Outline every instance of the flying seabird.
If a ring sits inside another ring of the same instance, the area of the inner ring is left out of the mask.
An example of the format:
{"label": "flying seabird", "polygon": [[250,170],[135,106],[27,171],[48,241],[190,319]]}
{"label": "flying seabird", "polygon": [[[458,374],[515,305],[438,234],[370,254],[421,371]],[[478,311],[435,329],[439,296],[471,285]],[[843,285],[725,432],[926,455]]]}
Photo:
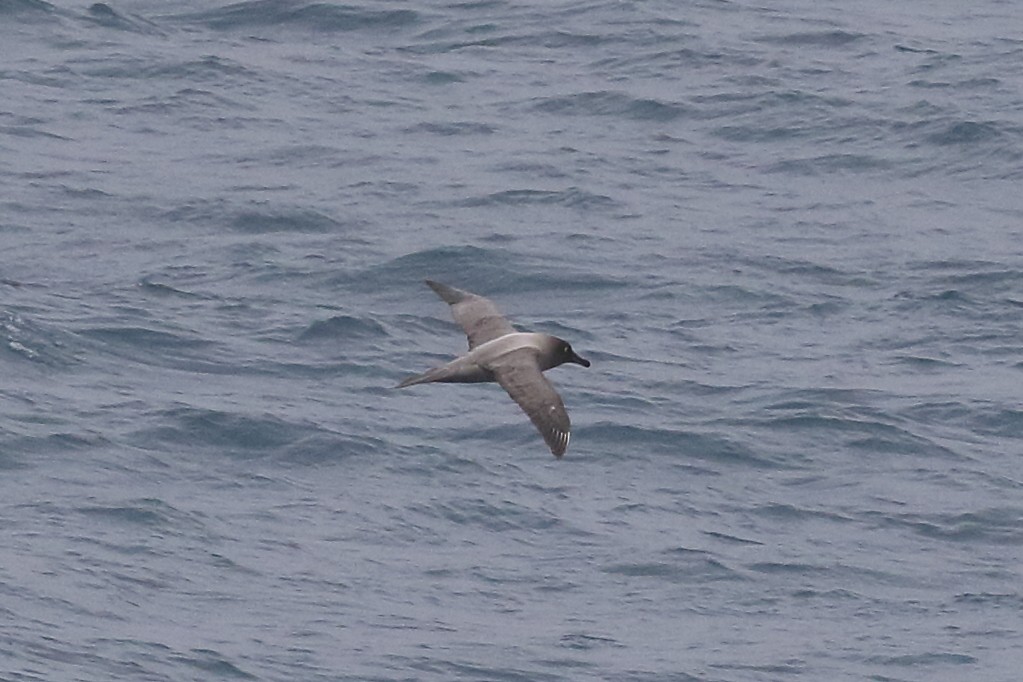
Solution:
{"label": "flying seabird", "polygon": [[517,332],[489,299],[434,281],[425,281],[451,307],[452,315],[468,336],[469,352],[447,364],[408,378],[398,384],[398,388],[429,382],[498,382],[524,411],[539,431],[554,455],[560,458],[565,452],[570,440],[570,421],[561,398],[542,372],[568,362],[590,367],[590,362],[576,354],[568,342],[549,334]]}

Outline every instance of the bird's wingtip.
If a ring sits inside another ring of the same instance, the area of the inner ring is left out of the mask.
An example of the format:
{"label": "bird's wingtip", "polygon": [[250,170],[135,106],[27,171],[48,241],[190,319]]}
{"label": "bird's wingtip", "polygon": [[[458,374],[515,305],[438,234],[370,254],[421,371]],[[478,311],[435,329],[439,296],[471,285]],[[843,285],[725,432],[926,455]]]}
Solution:
{"label": "bird's wingtip", "polygon": [[556,442],[549,444],[553,456],[557,459],[561,459],[567,451],[570,440],[570,433],[568,432],[558,433],[558,439]]}
{"label": "bird's wingtip", "polygon": [[406,378],[396,385],[393,387],[397,389],[403,388],[419,382],[418,381],[421,377],[419,374],[414,376],[410,376]]}

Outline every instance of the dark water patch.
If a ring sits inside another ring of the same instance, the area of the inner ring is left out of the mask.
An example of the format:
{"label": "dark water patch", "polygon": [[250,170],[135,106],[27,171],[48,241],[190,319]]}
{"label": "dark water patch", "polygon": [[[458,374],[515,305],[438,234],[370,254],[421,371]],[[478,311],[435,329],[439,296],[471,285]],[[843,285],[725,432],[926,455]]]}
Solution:
{"label": "dark water patch", "polygon": [[[502,249],[484,248],[473,246],[446,246],[410,253],[364,269],[360,271],[339,273],[330,279],[331,286],[343,285],[359,292],[379,292],[382,288],[393,292],[403,300],[408,299],[414,289],[421,289],[424,302],[427,294],[432,295],[422,282],[426,279],[439,279],[447,284],[475,291],[483,295],[488,295],[488,289],[499,287],[508,278],[512,277],[518,258]],[[457,281],[445,281],[442,273],[458,273]]]}
{"label": "dark water patch", "polygon": [[747,545],[762,546],[764,543],[754,540],[739,537],[728,534],[715,531],[701,531],[707,536],[733,544],[740,545]]}
{"label": "dark water patch", "polygon": [[225,110],[240,109],[251,110],[239,101],[231,99],[221,93],[195,87],[201,84],[222,84],[231,78],[242,77],[247,80],[255,77],[253,73],[237,62],[212,55],[187,60],[171,60],[140,64],[131,59],[120,63],[102,62],[98,65],[90,65],[81,69],[82,74],[96,78],[136,80],[182,81],[189,86],[165,92],[161,97],[143,98],[142,103],[118,108],[118,113],[125,114],[140,110],[154,112],[188,104],[205,105],[212,109]]}
{"label": "dark water patch", "polygon": [[[239,160],[247,164],[261,164],[267,162],[272,165],[290,169],[297,167],[317,166],[323,164],[334,167],[352,162],[344,156],[344,149],[326,144],[298,143],[296,144],[284,144],[249,155],[239,156]],[[294,185],[284,182],[265,185],[261,184],[233,186],[231,190],[264,192],[269,191],[286,191]]]}
{"label": "dark water patch", "polygon": [[1000,87],[1004,82],[1002,79],[991,77],[979,77],[975,78],[969,78],[958,81],[954,84],[957,89],[984,89]]}
{"label": "dark water patch", "polygon": [[795,599],[819,602],[825,606],[833,606],[835,601],[842,601],[859,602],[863,601],[863,596],[850,590],[841,588],[827,589],[802,588],[794,590],[791,594]]}
{"label": "dark water patch", "polygon": [[[546,451],[542,439],[523,414],[521,419],[502,424],[478,423],[469,428],[468,425],[449,429],[437,429],[437,435],[431,437],[431,441],[438,441],[456,444],[459,450],[466,452],[476,452],[487,453],[521,449],[527,452],[537,454]],[[495,383],[479,390],[501,390]],[[486,415],[480,415],[477,419],[482,421]]]}
{"label": "dark water patch", "polygon": [[805,577],[830,575],[834,571],[832,567],[807,563],[795,562],[776,562],[767,561],[763,562],[755,562],[748,565],[748,569],[755,572],[772,575],[796,575]]}
{"label": "dark water patch", "polygon": [[557,50],[562,49],[582,49],[600,46],[616,41],[616,38],[598,33],[584,33],[565,30],[554,30],[550,31],[535,31],[521,37],[519,43],[525,45]]}
{"label": "dark water patch", "polygon": [[574,435],[578,439],[601,444],[601,449],[615,453],[623,457],[638,452],[671,456],[679,463],[696,461],[761,468],[779,468],[780,464],[763,457],[741,444],[718,434],[704,434],[691,431],[666,428],[655,428],[605,422],[599,422],[592,425],[575,426]]}
{"label": "dark water patch", "polygon": [[111,7],[107,3],[98,2],[89,6],[87,10],[88,14],[99,22],[116,21],[122,17]]}
{"label": "dark water patch", "polygon": [[711,678],[703,676],[695,676],[682,672],[656,672],[634,669],[636,670],[625,670],[615,676],[621,682],[708,682]]}
{"label": "dark water patch", "polygon": [[428,55],[454,53],[464,50],[471,52],[480,48],[495,48],[507,43],[516,42],[515,36],[491,36],[475,38],[452,39],[450,31],[446,30],[440,32],[431,30],[421,35],[418,43],[400,46],[396,49],[402,52],[414,55]]}
{"label": "dark water patch", "polygon": [[979,433],[991,434],[1006,438],[1023,439],[1023,409],[1018,409],[1003,407],[989,407],[972,413],[969,422]]}
{"label": "dark water patch", "polygon": [[689,115],[689,111],[684,105],[664,102],[649,98],[638,98],[616,91],[592,91],[567,95],[546,97],[533,101],[532,109],[545,113],[572,116],[608,116],[643,121],[668,122]]}
{"label": "dark water patch", "polygon": [[971,665],[979,663],[979,659],[969,654],[945,652],[927,652],[929,653],[910,654],[895,656],[877,656],[867,659],[873,662],[887,665],[908,667],[914,670],[931,666],[962,665]]}
{"label": "dark water patch", "polygon": [[[969,78],[955,81],[949,80],[916,79],[909,82],[909,86],[926,89],[982,90],[986,90],[999,88],[1004,83],[1001,79],[990,77],[981,77],[977,78]],[[935,107],[927,109],[928,113],[939,113],[941,110]]]}
{"label": "dark water patch", "polygon": [[963,363],[955,363],[940,358],[918,355],[894,355],[891,359],[895,362],[903,364],[920,371],[939,373],[951,368],[963,367]]}
{"label": "dark water patch", "polygon": [[920,48],[899,44],[892,46],[896,51],[908,53],[923,54],[928,54],[933,55],[938,53],[936,50],[928,48]]}
{"label": "dark water patch", "polygon": [[[95,327],[85,329],[79,332],[81,336],[99,342],[102,350],[118,357],[135,361],[142,364],[160,366],[190,366],[189,363],[208,364],[216,344],[185,332],[172,332],[138,326],[124,326],[120,327]],[[218,371],[225,371],[223,367],[218,367]]]}
{"label": "dark water patch", "polygon": [[808,281],[825,285],[856,288],[878,284],[866,272],[854,268],[844,269],[835,266],[812,261],[797,257],[762,254],[751,257],[737,254],[733,262],[767,273],[797,277],[802,281]]}
{"label": "dark water patch", "polygon": [[[469,662],[462,662],[445,657],[445,660],[433,659],[420,659],[403,662],[401,667],[438,675],[435,679],[450,680],[486,680],[490,682],[563,682],[564,678],[563,674],[532,669],[486,665]],[[419,676],[410,679],[424,679]]]}
{"label": "dark water patch", "polygon": [[366,436],[347,435],[334,433],[316,433],[299,438],[284,446],[276,459],[282,463],[304,466],[328,465],[354,456],[375,455],[388,450],[388,443],[381,438]]}
{"label": "dark water patch", "polygon": [[1001,272],[1005,273],[1018,271],[1005,270],[1001,263],[988,260],[968,259],[953,257],[936,260],[916,260],[905,265],[907,269],[913,271],[940,273],[948,277],[983,277],[992,272]]}
{"label": "dark water patch", "polygon": [[455,71],[440,71],[437,70],[424,73],[419,77],[419,81],[429,85],[445,85],[465,82],[470,76],[466,73]]}
{"label": "dark water patch", "polygon": [[489,123],[464,122],[426,122],[417,124],[405,130],[409,134],[423,133],[445,137],[458,136],[489,135],[497,132],[497,128]]}
{"label": "dark water patch", "polygon": [[24,20],[26,16],[34,18],[55,16],[56,12],[55,6],[42,0],[0,0],[0,15],[17,15],[19,20]]}
{"label": "dark water patch", "polygon": [[96,200],[108,200],[113,198],[113,194],[91,187],[86,188],[74,187],[70,187],[65,185],[60,188],[67,196],[76,199],[82,199],[91,201]]}
{"label": "dark water patch", "polygon": [[28,437],[13,436],[10,432],[5,429],[0,429],[0,472],[9,472],[30,467],[29,461],[23,458],[23,455],[28,454],[17,446]]}
{"label": "dark water patch", "polygon": [[[693,117],[708,120],[725,120],[721,126],[711,131],[721,138],[744,142],[768,143],[775,141],[790,141],[836,129],[861,130],[864,122],[858,119],[844,119],[836,117],[838,111],[853,104],[848,98],[820,94],[806,90],[780,88],[781,83],[770,82],[739,90],[694,96],[692,101],[700,107]],[[792,109],[800,112],[799,118],[786,124]],[[769,131],[765,136],[757,131]]]}
{"label": "dark water patch", "polygon": [[[593,62],[592,67],[603,72],[616,72],[635,77],[641,75],[655,78],[666,72],[728,65],[732,65],[739,69],[756,65],[762,63],[762,59],[748,51],[708,49],[705,45],[698,48],[678,47],[672,46],[665,50],[645,45],[640,49],[632,50],[624,54],[610,53]],[[768,85],[764,81],[755,85]]]}
{"label": "dark water patch", "polygon": [[[453,332],[452,322],[442,317],[443,308],[437,308],[433,311],[437,315],[419,314],[412,314],[392,316],[388,319],[388,327],[392,329],[391,340],[398,344],[394,347],[400,350],[404,356],[413,349],[413,340],[430,336],[440,336],[449,337]],[[439,363],[451,358],[444,355],[433,355],[428,359]],[[411,308],[418,309],[418,305]]]}
{"label": "dark water patch", "polygon": [[[358,233],[364,226],[360,221],[337,218],[309,208],[284,206],[269,202],[252,202],[237,204],[221,199],[213,199],[187,203],[160,213],[159,218],[174,224],[199,225],[214,229],[219,233],[226,229],[254,236],[270,235],[281,233],[344,235],[347,242],[361,242],[361,237]],[[230,245],[230,248],[254,249],[258,251],[249,257],[277,252],[276,246],[260,242],[246,245]]]}
{"label": "dark water patch", "polygon": [[927,79],[916,79],[909,82],[908,86],[924,89],[942,89],[951,88],[952,84],[947,81],[935,81]]}
{"label": "dark water patch", "polygon": [[207,649],[191,649],[188,654],[180,654],[169,656],[170,660],[181,663],[201,671],[205,675],[211,675],[218,679],[237,679],[254,680],[260,678],[245,671],[222,654],[216,651]]}
{"label": "dark water patch", "polygon": [[[553,164],[534,161],[525,161],[512,160],[498,162],[494,167],[495,171],[517,173],[525,177],[534,178],[539,177],[557,179],[564,179],[572,176],[565,169]],[[587,235],[587,237],[592,237],[592,235]]]}
{"label": "dark water patch", "polygon": [[174,224],[180,223],[199,224],[217,227],[222,227],[230,224],[235,215],[243,210],[223,199],[199,200],[182,204],[166,210],[159,214],[160,218]]}
{"label": "dark water patch", "polygon": [[712,132],[715,136],[728,141],[748,143],[769,143],[813,136],[817,132],[814,128],[807,126],[797,126],[777,127],[758,125],[729,124],[717,128]]}
{"label": "dark water patch", "polygon": [[997,607],[1008,608],[1014,611],[1023,611],[1023,594],[1017,592],[1013,593],[966,592],[955,596],[955,601],[959,603],[973,604],[985,607]]}
{"label": "dark water patch", "polygon": [[352,339],[380,338],[387,335],[383,325],[371,318],[346,315],[337,315],[324,320],[314,322],[305,328],[298,336],[299,342],[341,341]]}
{"label": "dark water patch", "polygon": [[180,522],[182,514],[162,501],[155,499],[138,499],[127,505],[106,506],[102,505],[91,505],[78,507],[76,511],[83,515],[119,524],[133,525],[153,528],[173,526]]}
{"label": "dark water patch", "polygon": [[987,122],[961,121],[948,124],[941,130],[928,136],[927,141],[937,145],[945,146],[952,145],[972,145],[994,139],[1000,136],[1001,132],[996,124]]}
{"label": "dark water patch", "polygon": [[156,413],[156,417],[163,425],[142,429],[134,434],[134,439],[139,447],[147,449],[158,449],[190,447],[212,448],[238,457],[261,457],[277,452],[309,435],[312,427],[291,423],[270,415],[250,415],[238,413],[188,407],[180,407]]}
{"label": "dark water patch", "polygon": [[332,463],[348,457],[378,453],[386,448],[386,443],[377,436],[337,433],[309,424],[292,422],[268,414],[254,415],[189,407],[180,407],[157,412],[152,419],[159,424],[136,430],[130,437],[134,445],[145,450],[176,451],[199,448],[239,459],[271,459],[279,463],[306,466]]}
{"label": "dark water patch", "polygon": [[[799,659],[794,659],[783,663],[765,664],[722,663],[714,664],[710,667],[723,670],[741,671],[770,676],[765,679],[793,678],[808,672],[807,662]],[[749,679],[761,679],[759,676]]]}
{"label": "dark water patch", "polygon": [[[593,340],[598,337],[573,326],[565,324],[557,320],[544,319],[539,313],[531,316],[534,321],[530,326],[531,331],[543,332],[566,339],[570,339],[578,352],[583,353],[581,342],[584,340]],[[588,350],[584,355],[587,359],[591,359]]]}
{"label": "dark water patch", "polygon": [[469,25],[454,25],[431,29],[416,36],[410,45],[399,47],[401,51],[416,54],[439,54],[484,48],[509,50],[532,48],[557,50],[564,49],[586,49],[609,41],[605,36],[559,30],[548,31],[540,30],[521,30],[518,25],[506,30],[501,26],[491,23],[476,23]]}
{"label": "dark water patch", "polygon": [[[55,675],[53,671],[63,671],[66,679],[83,679],[82,670],[102,671],[101,676],[107,679],[133,679],[139,671],[139,666],[131,662],[113,659],[100,654],[94,646],[61,640],[36,631],[35,636],[18,644],[19,654],[17,659],[27,672],[23,676],[7,678],[14,682],[34,682],[38,680],[52,680],[61,675]],[[112,613],[80,613],[93,621],[122,620]],[[46,674],[37,677],[32,671],[39,669],[46,669]],[[73,612],[78,609],[69,609]]]}
{"label": "dark water patch", "polygon": [[[190,537],[210,541],[211,535],[202,513],[184,512],[161,499],[151,498],[129,498],[131,499],[77,505],[68,511],[88,521],[85,526],[76,521],[75,525],[83,529],[82,542],[122,556],[127,561],[141,569],[148,566],[147,559],[167,556],[169,550],[166,542],[169,537]],[[136,575],[124,577],[127,581],[141,582],[149,580]],[[61,510],[60,516],[65,517],[69,514]]]}
{"label": "dark water patch", "polygon": [[[796,301],[785,295],[751,283],[749,286],[735,283],[721,284],[714,283],[699,288],[701,296],[712,304],[724,309],[746,306],[749,310],[747,314],[751,314],[758,318],[771,317],[781,310],[790,310],[798,307]],[[678,326],[684,326],[685,322],[681,322]]]}
{"label": "dark water patch", "polygon": [[850,309],[851,305],[847,302],[836,298],[827,301],[817,302],[806,305],[806,311],[813,316],[820,318],[837,318]]}
{"label": "dark water patch", "polygon": [[130,16],[116,10],[107,3],[97,2],[88,7],[85,16],[86,20],[105,28],[144,34],[163,34],[154,23],[148,21],[135,16]]}
{"label": "dark water patch", "polygon": [[618,202],[610,196],[592,193],[575,187],[570,187],[563,190],[545,190],[523,189],[505,190],[467,198],[457,201],[456,205],[466,207],[488,207],[530,205],[559,205],[571,208],[602,211],[618,206]]}
{"label": "dark water patch", "polygon": [[798,32],[793,33],[772,35],[765,35],[754,38],[758,42],[790,46],[843,47],[860,41],[867,37],[865,34],[838,30],[826,31]]}
{"label": "dark water patch", "polygon": [[[3,444],[14,452],[24,455],[39,454],[65,454],[112,446],[112,442],[100,433],[76,433],[57,430],[58,432],[36,435],[28,435],[12,436]],[[25,466],[29,465],[29,460],[19,460]],[[12,417],[27,422],[30,420]]]}
{"label": "dark water patch", "polygon": [[189,23],[200,23],[214,29],[229,31],[250,31],[254,29],[263,29],[272,34],[277,34],[285,30],[296,30],[319,33],[339,33],[355,31],[390,31],[412,27],[420,22],[419,12],[407,9],[382,9],[297,0],[253,0],[248,2],[242,2],[203,12],[179,15],[175,19]]}
{"label": "dark water patch", "polygon": [[944,425],[965,424],[976,412],[963,402],[955,400],[937,400],[939,401],[919,402],[900,410],[900,415],[914,422],[929,424],[940,424]]}
{"label": "dark water patch", "polygon": [[[590,302],[595,297],[600,297],[606,290],[620,288],[620,279],[597,272],[577,271],[568,267],[561,267],[544,257],[524,259],[525,271],[512,273],[504,282],[504,286],[494,290],[487,296],[501,296],[521,301],[524,293],[528,310],[540,319],[545,314],[576,310],[580,303]],[[548,320],[549,323],[574,334],[584,332],[574,326],[568,326],[558,320]],[[523,303],[518,303],[519,308],[523,309]]]}
{"label": "dark water patch", "polygon": [[212,300],[212,297],[187,291],[164,283],[155,281],[152,277],[146,276],[139,281],[138,285],[145,293],[160,297],[179,298],[193,300]]}
{"label": "dark water patch", "polygon": [[[237,372],[252,376],[265,376],[289,379],[310,379],[322,381],[334,378],[348,380],[355,378],[371,380],[360,390],[373,395],[386,395],[391,388],[389,375],[375,361],[351,362],[341,359],[316,359],[299,362],[279,361],[274,356],[250,361],[243,364],[222,370],[224,373]],[[452,359],[448,355],[437,355],[437,363]],[[343,349],[337,349],[338,354],[345,356],[349,354]],[[383,384],[374,389],[381,381]]]}
{"label": "dark water patch", "polygon": [[342,233],[348,231],[348,225],[321,213],[308,209],[298,209],[290,210],[266,208],[262,209],[242,211],[233,216],[231,227],[238,231],[253,234],[262,234],[280,232],[319,233]]}
{"label": "dark water patch", "polygon": [[559,646],[571,649],[583,651],[607,647],[622,648],[626,645],[611,637],[595,635],[584,633],[570,633],[562,636],[559,640]]}
{"label": "dark water patch", "polygon": [[946,275],[934,278],[933,283],[948,286],[951,291],[965,291],[978,298],[989,299],[999,296],[1018,294],[1023,285],[1023,269],[1003,269],[996,264],[979,263],[971,265],[963,264],[959,272],[951,272]]}
{"label": "dark water patch", "polygon": [[818,156],[784,160],[770,164],[765,168],[765,172],[814,177],[834,173],[851,172],[855,173],[887,169],[892,166],[888,160],[871,155],[846,153],[844,154],[829,154]]}
{"label": "dark water patch", "polygon": [[1019,163],[1023,158],[1023,147],[1019,143],[1023,138],[1023,127],[990,120],[984,121],[950,119],[943,111],[936,114],[922,114],[910,121],[902,121],[892,124],[891,129],[908,151],[918,150],[931,155],[917,164],[919,168],[914,173],[926,174],[933,173],[953,177],[959,175],[974,175],[992,180],[1010,180],[1020,177]]}
{"label": "dark water patch", "polygon": [[554,514],[519,504],[513,501],[467,497],[461,497],[411,505],[411,511],[451,523],[458,527],[478,527],[495,532],[503,532],[519,530],[546,530],[562,525],[563,521]]}
{"label": "dark water patch", "polygon": [[961,289],[949,288],[943,288],[937,287],[929,287],[925,290],[900,291],[893,297],[896,303],[896,308],[903,311],[917,313],[924,311],[948,314],[962,314],[977,310],[979,306],[979,300],[969,292]]}
{"label": "dark water patch", "polygon": [[16,126],[0,126],[0,134],[20,137],[25,138],[41,138],[65,141],[70,141],[68,137],[47,131],[42,129],[36,125],[20,125]]}
{"label": "dark water patch", "polygon": [[928,457],[941,457],[951,459],[959,459],[963,456],[951,448],[940,445],[929,439],[915,435],[905,430],[885,425],[876,430],[881,432],[859,438],[853,438],[848,441],[848,446],[853,449],[874,454],[911,455],[920,455]]}
{"label": "dark water patch", "polygon": [[820,509],[812,509],[784,503],[769,503],[757,507],[753,512],[756,516],[786,522],[821,521],[829,523],[841,524],[852,523],[854,519],[837,513]]}
{"label": "dark water patch", "polygon": [[[908,529],[914,533],[929,539],[952,542],[959,544],[974,545],[1014,546],[1023,544],[1023,508],[1001,507],[972,512],[936,514],[888,514],[875,517],[875,522],[888,526]],[[868,517],[876,516],[871,513]]]}
{"label": "dark water patch", "polygon": [[743,421],[749,427],[761,427],[773,431],[792,434],[804,431],[811,435],[817,448],[837,445],[843,448],[853,448],[864,452],[922,456],[929,457],[937,456],[957,459],[961,456],[950,449],[913,432],[906,428],[889,423],[878,416],[859,412],[837,415],[832,408],[822,409],[819,405],[807,409],[777,416]]}
{"label": "dark water patch", "polygon": [[[646,415],[674,404],[672,399],[666,398],[648,397],[641,392],[637,394],[631,394],[609,395],[603,390],[590,390],[578,389],[576,393],[580,401],[595,407],[603,408],[617,414],[630,413]],[[622,359],[609,354],[599,353],[595,351],[587,351],[584,355],[598,366],[604,363]],[[577,344],[576,351],[580,350]]]}
{"label": "dark water patch", "polygon": [[670,582],[684,584],[745,580],[742,574],[728,567],[708,553],[692,550],[679,549],[666,552],[669,556],[662,560],[656,561],[616,563],[599,568],[604,573],[632,578],[654,578]]}
{"label": "dark water patch", "polygon": [[[765,403],[763,409],[767,410],[788,411],[812,411],[822,409],[824,405],[851,407],[856,408],[870,405],[883,395],[880,391],[858,389],[832,388],[812,388],[783,391],[768,397],[774,402]],[[754,401],[759,406],[761,398],[755,396]]]}

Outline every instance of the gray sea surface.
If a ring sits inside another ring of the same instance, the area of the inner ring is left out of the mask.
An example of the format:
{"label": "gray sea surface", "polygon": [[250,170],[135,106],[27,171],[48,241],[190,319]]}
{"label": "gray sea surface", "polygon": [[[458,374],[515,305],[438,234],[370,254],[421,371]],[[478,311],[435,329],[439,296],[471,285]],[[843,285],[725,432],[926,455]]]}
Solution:
{"label": "gray sea surface", "polygon": [[[0,678],[6,682],[135,680],[634,682],[824,680],[1017,681],[1023,665],[1023,24],[1018,3],[602,0],[156,1],[0,0]],[[487,295],[519,326],[564,336],[593,366],[551,370],[574,424],[566,458],[555,460],[528,420],[497,385],[393,387],[403,378],[464,352],[465,339],[424,277]]]}

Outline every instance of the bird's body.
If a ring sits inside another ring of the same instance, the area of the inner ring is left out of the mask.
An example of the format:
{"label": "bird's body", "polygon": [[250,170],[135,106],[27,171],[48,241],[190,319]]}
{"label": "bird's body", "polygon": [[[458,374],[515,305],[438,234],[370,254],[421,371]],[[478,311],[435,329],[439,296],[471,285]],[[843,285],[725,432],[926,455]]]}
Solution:
{"label": "bird's body", "polygon": [[566,341],[548,334],[517,332],[489,300],[472,293],[427,280],[427,284],[452,307],[453,316],[466,332],[469,342],[469,352],[442,366],[408,378],[399,384],[398,388],[432,382],[455,383],[498,382],[523,409],[540,432],[555,456],[560,457],[567,450],[570,434],[570,422],[560,397],[542,372],[570,361],[588,367],[590,363],[576,354]]}
{"label": "bird's body", "polygon": [[399,384],[399,388],[427,382],[460,383],[495,382],[494,368],[500,366],[514,351],[523,350],[536,354],[541,371],[551,368],[545,360],[545,350],[561,341],[554,336],[538,333],[513,332],[486,342],[472,349],[467,353],[444,365],[430,370],[422,374],[408,378]]}

